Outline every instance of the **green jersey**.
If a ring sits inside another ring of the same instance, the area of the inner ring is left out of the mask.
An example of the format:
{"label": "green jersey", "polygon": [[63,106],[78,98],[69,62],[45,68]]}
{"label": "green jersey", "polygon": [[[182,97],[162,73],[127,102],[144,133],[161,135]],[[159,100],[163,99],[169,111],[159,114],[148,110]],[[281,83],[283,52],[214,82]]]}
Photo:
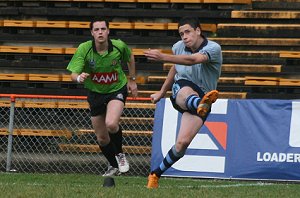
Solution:
{"label": "green jersey", "polygon": [[84,87],[94,92],[101,93],[105,94],[117,91],[123,87],[127,82],[127,78],[122,68],[122,63],[128,63],[130,60],[131,52],[130,48],[123,42],[124,41],[111,39],[112,40],[108,40],[108,49],[104,54],[99,54],[96,50],[94,41],[91,40],[80,44],[68,65],[67,69],[73,73],[81,74],[83,72],[91,74],[84,82]]}

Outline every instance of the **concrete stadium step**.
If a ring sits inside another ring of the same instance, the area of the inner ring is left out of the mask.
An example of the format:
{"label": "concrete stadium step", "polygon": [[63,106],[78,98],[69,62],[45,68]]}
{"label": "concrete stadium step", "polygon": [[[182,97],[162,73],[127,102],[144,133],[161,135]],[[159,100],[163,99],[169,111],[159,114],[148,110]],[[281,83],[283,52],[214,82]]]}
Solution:
{"label": "concrete stadium step", "polygon": [[[67,130],[59,130],[41,129],[33,129],[25,128],[27,129],[22,128],[18,128],[13,130],[13,136],[39,136],[56,137],[64,137],[68,139],[69,139],[73,136],[72,135],[71,131]],[[8,129],[6,128],[0,128],[0,135],[9,135]]]}
{"label": "concrete stadium step", "polygon": [[300,2],[296,0],[252,0],[252,7],[253,9],[270,10],[299,10],[300,8]]}
{"label": "concrete stadium step", "polygon": [[219,23],[217,26],[217,34],[222,37],[235,37],[233,36],[242,37],[270,37],[271,34],[273,38],[280,37],[283,35],[287,38],[297,38],[297,37],[294,32],[299,32],[300,30],[300,25],[298,24],[289,24],[285,23],[277,24],[270,24],[262,23],[264,24],[256,23],[258,24],[250,23]]}
{"label": "concrete stadium step", "polygon": [[300,11],[292,11],[280,10],[282,11],[276,10],[233,10],[231,13],[231,18],[243,18],[260,19],[264,19],[262,18],[269,19],[299,19],[300,17]]}

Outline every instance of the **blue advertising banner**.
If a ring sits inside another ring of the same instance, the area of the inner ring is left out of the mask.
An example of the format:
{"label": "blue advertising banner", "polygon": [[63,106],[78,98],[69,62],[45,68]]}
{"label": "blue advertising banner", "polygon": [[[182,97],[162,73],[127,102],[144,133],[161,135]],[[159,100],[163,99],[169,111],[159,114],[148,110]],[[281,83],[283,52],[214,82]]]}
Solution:
{"label": "blue advertising banner", "polygon": [[[200,130],[188,148],[185,156],[164,173],[164,176],[195,177],[218,178],[255,179],[286,180],[300,180],[300,101],[284,100],[236,100],[218,99],[216,103],[212,106],[212,111],[204,125]],[[157,168],[169,150],[175,143],[178,132],[180,126],[181,114],[174,109],[169,99],[163,99],[156,105],[152,144],[152,148],[151,169]]]}

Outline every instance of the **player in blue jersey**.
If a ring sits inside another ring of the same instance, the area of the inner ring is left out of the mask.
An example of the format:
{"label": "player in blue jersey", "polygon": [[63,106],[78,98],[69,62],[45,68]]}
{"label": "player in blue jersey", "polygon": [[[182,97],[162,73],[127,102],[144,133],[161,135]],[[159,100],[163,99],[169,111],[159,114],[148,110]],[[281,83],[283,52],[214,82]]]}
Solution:
{"label": "player in blue jersey", "polygon": [[181,123],[178,136],[175,145],[169,151],[159,166],[149,173],[147,188],[158,188],[158,181],[162,174],[176,162],[183,157],[187,148],[205,121],[211,110],[211,105],[218,99],[217,83],[221,73],[222,57],[221,46],[215,42],[208,40],[202,33],[198,19],[191,17],[184,17],[179,21],[178,28],[181,40],[174,44],[172,48],[173,54],[167,54],[155,49],[150,49],[144,52],[145,56],[150,60],[172,63],[176,64],[169,71],[167,78],[159,91],[151,96],[154,103],[158,102],[162,98],[163,98],[168,90],[172,89],[172,95],[170,98],[175,109],[182,113]]}

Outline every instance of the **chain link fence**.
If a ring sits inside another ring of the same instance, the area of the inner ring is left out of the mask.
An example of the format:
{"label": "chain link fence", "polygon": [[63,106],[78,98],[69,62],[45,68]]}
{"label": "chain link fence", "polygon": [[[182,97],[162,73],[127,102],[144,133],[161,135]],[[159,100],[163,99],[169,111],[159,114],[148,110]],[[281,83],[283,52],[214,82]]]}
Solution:
{"label": "chain link fence", "polygon": [[[72,97],[28,96],[24,97],[20,96],[8,96],[0,98],[0,170],[5,171],[31,172],[72,173],[82,173],[103,174],[107,168],[107,161],[101,153],[96,141],[96,137],[92,129],[89,112],[88,105],[84,97]],[[129,100],[126,104],[120,123],[123,130],[123,149],[130,164],[130,170],[128,175],[147,175],[150,169],[152,132],[154,117],[154,104],[149,103],[149,99],[142,99],[138,100]]]}

